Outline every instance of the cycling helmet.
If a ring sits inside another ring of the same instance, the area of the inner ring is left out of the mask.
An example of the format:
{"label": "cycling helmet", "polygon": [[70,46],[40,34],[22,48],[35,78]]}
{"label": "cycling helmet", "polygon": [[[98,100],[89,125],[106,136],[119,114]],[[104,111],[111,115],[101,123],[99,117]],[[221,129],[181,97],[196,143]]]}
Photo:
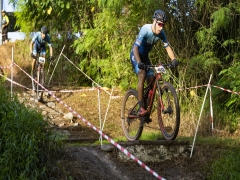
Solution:
{"label": "cycling helmet", "polygon": [[160,10],[157,10],[154,12],[153,19],[157,19],[155,20],[163,22],[165,23],[167,20],[167,18],[165,12],[159,9]]}
{"label": "cycling helmet", "polygon": [[48,30],[46,26],[44,26],[41,28],[41,32],[44,34],[47,34]]}

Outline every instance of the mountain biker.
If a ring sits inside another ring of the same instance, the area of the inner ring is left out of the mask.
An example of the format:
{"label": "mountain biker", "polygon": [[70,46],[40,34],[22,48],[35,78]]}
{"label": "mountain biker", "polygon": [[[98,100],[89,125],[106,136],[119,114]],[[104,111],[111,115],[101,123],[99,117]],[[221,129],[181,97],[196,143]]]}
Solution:
{"label": "mountain biker", "polygon": [[2,19],[3,17],[2,22],[2,42],[6,44],[8,40],[8,32],[9,18],[6,14],[6,11],[4,10],[2,10],[1,14],[2,12]]}
{"label": "mountain biker", "polygon": [[137,86],[138,96],[139,105],[140,107],[139,116],[144,116],[147,114],[147,110],[143,108],[143,93],[145,77],[148,84],[149,83],[153,80],[154,76],[154,71],[151,69],[147,70],[147,71],[143,69],[144,65],[151,65],[151,62],[148,55],[152,48],[156,43],[158,40],[162,40],[163,46],[166,50],[170,59],[172,60],[172,64],[174,67],[178,65],[178,61],[176,59],[171,47],[170,47],[164,31],[163,29],[167,19],[166,15],[164,11],[159,9],[154,12],[153,17],[153,23],[151,24],[146,24],[142,26],[136,40],[133,45],[130,54],[130,59],[135,72],[138,76],[138,88]]}
{"label": "mountain biker", "polygon": [[37,54],[40,50],[40,55],[41,57],[45,57],[46,55],[46,44],[47,42],[50,49],[50,60],[53,60],[53,50],[49,34],[48,35],[48,30],[46,26],[42,26],[41,30],[40,32],[36,32],[30,44],[30,50],[31,56],[33,59],[32,65],[32,69],[31,73],[33,73],[33,69],[34,71],[37,55]]}

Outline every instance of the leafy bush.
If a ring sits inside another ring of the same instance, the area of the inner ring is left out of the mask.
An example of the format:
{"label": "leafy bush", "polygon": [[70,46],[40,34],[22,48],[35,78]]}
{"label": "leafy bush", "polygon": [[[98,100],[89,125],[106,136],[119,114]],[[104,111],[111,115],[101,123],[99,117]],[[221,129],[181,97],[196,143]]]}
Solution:
{"label": "leafy bush", "polygon": [[49,155],[55,147],[51,138],[51,133],[47,129],[47,122],[43,120],[43,118],[40,113],[25,106],[18,101],[16,97],[11,98],[9,94],[0,82],[0,100],[1,98],[0,107],[0,179],[47,179],[48,169]]}
{"label": "leafy bush", "polygon": [[[213,96],[217,104],[217,106],[215,106],[216,110],[217,111],[219,116],[222,117],[227,114],[227,118],[223,118],[225,122],[221,122],[226,124],[230,127],[230,131],[233,132],[235,131],[237,127],[239,122],[240,98],[239,94],[231,93],[225,91],[219,90],[214,90]],[[239,91],[240,93],[240,82],[239,67],[240,63],[238,62],[228,68],[221,71],[220,74],[221,78],[218,85],[220,86],[238,93]]]}

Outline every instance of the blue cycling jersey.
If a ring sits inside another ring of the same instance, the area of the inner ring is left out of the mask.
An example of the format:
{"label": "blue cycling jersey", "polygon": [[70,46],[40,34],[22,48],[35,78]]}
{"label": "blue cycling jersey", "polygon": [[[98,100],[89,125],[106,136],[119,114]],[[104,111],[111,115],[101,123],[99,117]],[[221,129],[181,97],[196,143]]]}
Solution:
{"label": "blue cycling jersey", "polygon": [[164,47],[167,48],[165,47],[169,46],[168,41],[165,34],[164,30],[160,30],[162,31],[158,34],[154,34],[152,30],[152,24],[145,24],[141,29],[135,42],[134,45],[138,46],[139,54],[143,55],[144,56],[149,54],[147,53],[149,53],[156,42],[161,39],[162,42]]}
{"label": "blue cycling jersey", "polygon": [[41,32],[37,32],[37,34],[36,32],[33,38],[32,37],[32,42],[36,43],[38,47],[39,45],[41,47],[45,46],[45,45],[47,42],[49,46],[52,46],[50,39],[50,36],[47,34],[46,34],[44,39],[42,39],[41,34]]}

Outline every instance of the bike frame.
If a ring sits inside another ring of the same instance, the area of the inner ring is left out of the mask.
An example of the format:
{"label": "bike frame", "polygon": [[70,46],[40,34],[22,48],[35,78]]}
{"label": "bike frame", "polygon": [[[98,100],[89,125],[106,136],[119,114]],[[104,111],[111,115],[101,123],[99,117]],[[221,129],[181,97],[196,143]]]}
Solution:
{"label": "bike frame", "polygon": [[[37,73],[36,74],[36,78],[38,79],[32,80],[32,85],[36,92],[37,99],[42,99],[43,94],[43,90],[40,86],[39,84],[41,84],[43,87],[44,79],[44,67],[46,59],[45,57],[41,57],[39,53],[38,53],[36,57],[35,66],[33,74]],[[34,82],[35,81],[37,82]]]}
{"label": "bike frame", "polygon": [[[162,76],[160,72],[157,72],[155,69],[154,72],[155,70],[155,75],[153,80],[144,88],[144,95],[148,96],[149,89],[150,90],[154,91],[153,92],[152,96],[151,97],[150,102],[147,108],[148,115],[150,116],[152,109],[154,100],[156,93],[157,88],[158,90],[158,92],[157,92],[160,98],[158,98],[158,100],[161,106],[161,111],[165,110],[164,109],[164,104],[162,102],[162,94],[160,90],[161,89],[160,87],[159,80],[162,80]],[[132,115],[132,109],[129,113],[129,118],[137,118],[140,116]],[[155,65],[147,65],[147,68],[151,68],[153,69],[155,67],[159,67]],[[169,64],[165,64],[167,65],[161,65],[164,66],[172,66]],[[139,104],[137,103],[134,107],[133,109],[135,109],[135,107]],[[150,87],[153,85],[153,86],[151,89]],[[143,98],[144,100],[144,97]]]}

